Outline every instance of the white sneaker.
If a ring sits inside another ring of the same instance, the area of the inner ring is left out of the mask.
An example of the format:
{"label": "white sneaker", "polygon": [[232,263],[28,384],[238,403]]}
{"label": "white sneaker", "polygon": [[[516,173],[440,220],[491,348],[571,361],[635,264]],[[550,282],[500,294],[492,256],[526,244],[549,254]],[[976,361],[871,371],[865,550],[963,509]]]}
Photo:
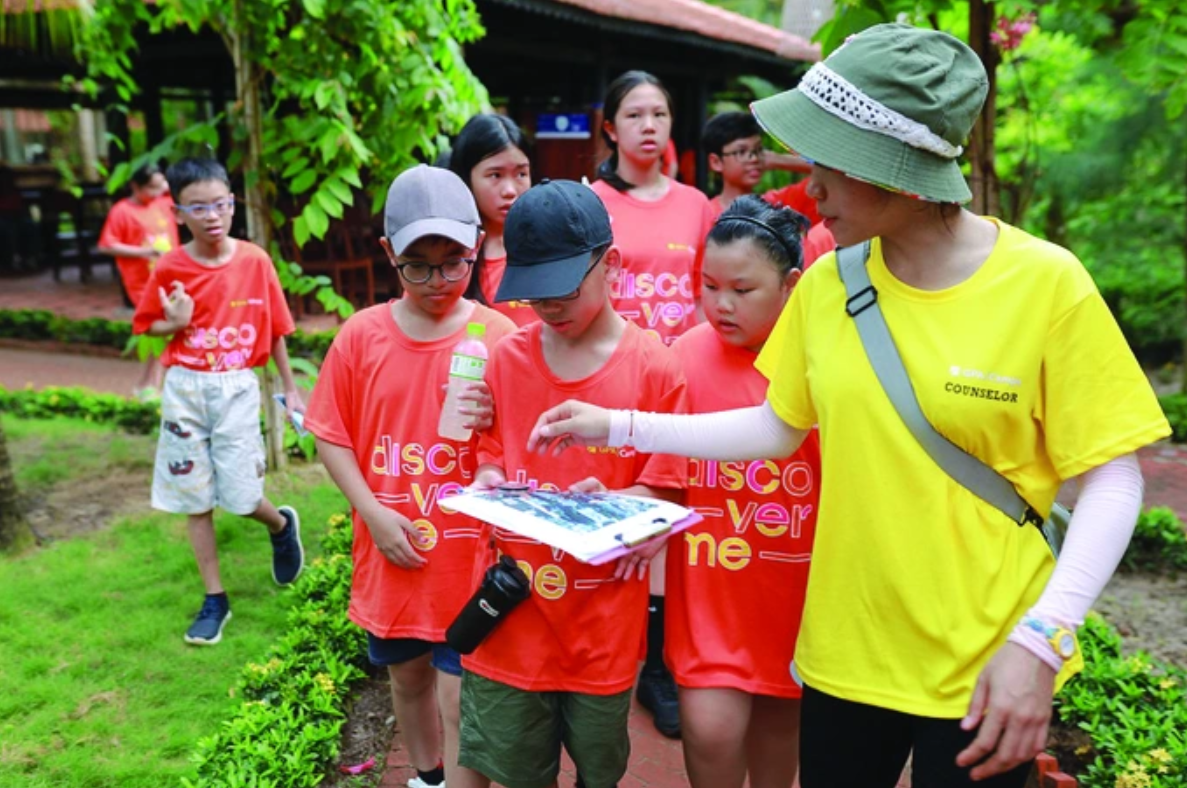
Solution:
{"label": "white sneaker", "polygon": [[445,782],[443,781],[436,785],[428,783],[420,778],[419,776],[415,776],[407,781],[408,788],[445,788]]}

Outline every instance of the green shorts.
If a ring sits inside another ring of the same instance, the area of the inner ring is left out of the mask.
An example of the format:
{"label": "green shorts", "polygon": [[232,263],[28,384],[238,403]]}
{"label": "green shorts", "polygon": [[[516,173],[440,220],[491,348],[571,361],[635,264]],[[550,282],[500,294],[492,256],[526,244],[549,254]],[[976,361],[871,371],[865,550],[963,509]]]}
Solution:
{"label": "green shorts", "polygon": [[459,764],[482,774],[507,788],[545,788],[558,778],[562,744],[569,753],[586,788],[613,788],[626,772],[630,749],[628,730],[630,691],[604,696],[565,692],[536,692],[521,690],[465,671],[462,677]]}

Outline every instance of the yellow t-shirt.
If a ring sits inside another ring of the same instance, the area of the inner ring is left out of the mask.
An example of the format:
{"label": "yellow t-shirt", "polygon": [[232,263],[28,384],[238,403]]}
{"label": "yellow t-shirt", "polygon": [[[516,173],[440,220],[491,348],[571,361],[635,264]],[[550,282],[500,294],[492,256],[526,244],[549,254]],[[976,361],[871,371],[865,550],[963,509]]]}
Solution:
{"label": "yellow t-shirt", "polygon": [[[820,259],[802,278],[755,365],[770,381],[768,399],[779,417],[798,429],[819,423],[823,463],[820,509],[796,667],[809,686],[834,696],[917,715],[954,719],[965,714],[977,675],[1042,591],[1054,564],[1037,528],[1018,526],[953,480],[930,459],[898,416],[873,372],[852,319],[845,313],[845,291],[832,253]],[[1072,253],[997,221],[999,236],[990,257],[968,280],[942,291],[922,291],[901,283],[887,270],[877,238],[867,265],[882,309],[925,414],[938,431],[1006,476],[1038,511],[1048,511],[1061,482],[1169,434],[1169,426],[1148,383],[1087,272]]]}

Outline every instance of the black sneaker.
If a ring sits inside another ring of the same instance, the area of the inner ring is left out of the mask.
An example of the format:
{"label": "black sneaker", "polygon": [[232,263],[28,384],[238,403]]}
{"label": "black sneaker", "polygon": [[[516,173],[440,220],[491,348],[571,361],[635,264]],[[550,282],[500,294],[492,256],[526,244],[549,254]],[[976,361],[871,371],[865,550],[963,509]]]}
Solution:
{"label": "black sneaker", "polygon": [[640,674],[636,693],[639,703],[653,714],[655,727],[660,733],[669,738],[680,738],[681,734],[677,689],[673,678],[667,670],[645,669]]}
{"label": "black sneaker", "polygon": [[225,596],[218,597],[207,595],[203,604],[193,623],[184,636],[185,642],[196,645],[213,645],[220,642],[223,629],[226,623],[232,616],[228,601]]}
{"label": "black sneaker", "polygon": [[270,536],[273,551],[272,574],[275,582],[280,585],[287,585],[295,581],[302,572],[304,564],[304,552],[300,537],[300,526],[298,513],[291,507],[283,506],[277,509],[288,523],[282,532]]}

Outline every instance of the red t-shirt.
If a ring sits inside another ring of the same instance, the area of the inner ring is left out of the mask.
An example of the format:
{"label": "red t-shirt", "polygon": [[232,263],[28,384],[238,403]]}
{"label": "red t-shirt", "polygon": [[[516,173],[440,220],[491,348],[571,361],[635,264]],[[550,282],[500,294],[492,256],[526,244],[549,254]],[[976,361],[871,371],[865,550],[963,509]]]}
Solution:
{"label": "red t-shirt", "polygon": [[[542,323],[535,323],[510,336],[496,347],[488,368],[488,381],[495,399],[495,424],[479,439],[479,465],[489,463],[502,467],[509,481],[550,489],[566,489],[573,483],[594,475],[612,490],[639,484],[679,490],[687,484],[687,460],[673,456],[640,454],[631,448],[568,450],[559,457],[527,452],[527,438],[541,412],[572,397],[606,407],[665,412],[685,412],[685,382],[672,353],[630,323],[611,358],[602,368],[582,380],[560,381],[546,365],[541,344]],[[528,691],[565,691],[604,695],[622,692],[632,687],[643,646],[647,612],[648,582],[635,579],[614,581],[614,561],[599,567],[581,563],[559,550],[496,529],[495,547],[516,559],[532,580],[532,594],[462,664],[482,676]]]}
{"label": "red t-shirt", "polygon": [[804,268],[806,268],[822,256],[835,250],[836,244],[834,237],[824,224],[818,224],[812,226],[804,238],[803,245]]}
{"label": "red t-shirt", "polygon": [[484,258],[481,271],[480,288],[491,308],[511,319],[518,326],[523,326],[540,320],[530,305],[517,301],[496,302],[495,297],[506,267],[507,259],[505,255],[497,258]]}
{"label": "red t-shirt", "polygon": [[[806,217],[814,227],[821,221],[815,200],[806,194],[808,181],[807,178],[783,188],[770,190],[762,194],[762,198],[773,205],[789,207]],[[720,194],[710,200],[713,222],[724,212],[725,208],[721,202]]]}
{"label": "red t-shirt", "polygon": [[260,247],[243,240],[236,240],[234,253],[227,263],[214,267],[198,263],[181,246],[160,258],[149,278],[133,319],[133,333],[145,333],[156,320],[164,319],[157,287],[171,291],[173,281],[180,281],[195,303],[190,325],[172,337],[161,359],[163,366],[180,366],[202,372],[220,372],[266,366],[275,339],[294,332],[295,326],[271,259]]}
{"label": "red t-shirt", "polygon": [[[429,562],[423,570],[405,570],[391,563],[377,550],[365,522],[353,511],[353,569],[349,617],[359,626],[381,638],[412,638],[443,643],[445,630],[468,599],[482,531],[479,523],[461,514],[447,514],[436,504],[440,498],[454,494],[470,483],[474,474],[476,437],[464,443],[439,437],[436,433],[453,349],[466,335],[464,328],[448,338],[422,343],[409,338],[396,324],[390,302],[363,309],[345,322],[326,356],[306,414],[306,427],[324,441],[351,449],[367,485],[378,501],[409,518],[429,542],[421,551]],[[487,326],[483,341],[489,348],[516,328],[504,316],[476,303],[470,320]]]}
{"label": "red t-shirt", "polygon": [[611,218],[614,241],[623,255],[623,268],[618,280],[612,284],[611,295],[616,310],[623,316],[669,344],[697,323],[696,304],[700,294],[704,242],[714,219],[707,198],[696,189],[671,180],[668,193],[660,200],[647,202],[617,191],[602,180],[591,186],[603,201]]}
{"label": "red t-shirt", "polygon": [[[179,247],[178,226],[171,212],[172,201],[166,196],[152,201],[146,205],[132,198],[125,198],[117,201],[108,214],[100,234],[98,247],[108,247],[118,244],[155,249],[160,255]],[[115,260],[129,297],[134,305],[140,302],[151,268],[149,259],[116,256]]]}
{"label": "red t-shirt", "polygon": [[[751,693],[796,698],[801,694],[789,671],[800,626],[819,499],[820,455],[817,433],[813,430],[797,452],[789,459],[728,462],[692,460],[686,503],[705,518],[669,544],[667,557],[665,658],[679,686],[704,688],[732,688]],[[768,382],[753,366],[758,354],[724,343],[710,325],[699,325],[672,346],[687,375],[690,412],[703,413],[759,405],[765,398]]]}

